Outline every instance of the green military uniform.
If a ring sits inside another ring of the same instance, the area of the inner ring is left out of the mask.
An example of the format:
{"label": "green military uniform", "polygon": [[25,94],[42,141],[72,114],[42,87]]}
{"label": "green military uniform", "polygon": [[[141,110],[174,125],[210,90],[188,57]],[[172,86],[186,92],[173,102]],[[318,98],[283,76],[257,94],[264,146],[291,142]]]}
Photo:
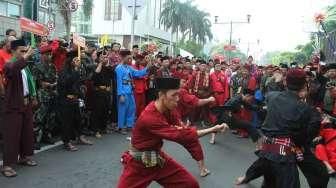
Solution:
{"label": "green military uniform", "polygon": [[[57,125],[56,120],[56,98],[57,94],[56,90],[57,74],[55,64],[41,63],[36,65],[33,69],[33,73],[36,79],[36,83],[38,83],[38,90],[37,92],[40,105],[36,112],[35,111],[34,118],[37,129],[38,127],[42,133],[43,138],[48,138]],[[42,83],[55,84],[52,86],[46,86]]]}

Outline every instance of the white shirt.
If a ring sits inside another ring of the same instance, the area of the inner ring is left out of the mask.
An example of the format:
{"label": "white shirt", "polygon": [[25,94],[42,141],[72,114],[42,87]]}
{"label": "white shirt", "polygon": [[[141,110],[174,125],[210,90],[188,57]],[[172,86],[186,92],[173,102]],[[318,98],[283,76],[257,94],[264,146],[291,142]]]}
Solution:
{"label": "white shirt", "polygon": [[29,94],[29,90],[27,77],[26,72],[23,68],[21,71],[22,75],[23,87],[23,96],[28,96]]}

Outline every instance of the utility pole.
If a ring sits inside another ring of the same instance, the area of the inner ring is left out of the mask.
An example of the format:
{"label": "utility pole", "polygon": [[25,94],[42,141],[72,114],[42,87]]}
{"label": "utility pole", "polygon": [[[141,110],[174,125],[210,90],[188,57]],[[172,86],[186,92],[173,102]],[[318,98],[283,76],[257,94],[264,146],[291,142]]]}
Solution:
{"label": "utility pole", "polygon": [[137,0],[133,0],[132,18],[131,33],[131,45],[130,47],[131,49],[134,44],[134,36],[135,24],[136,10]]}
{"label": "utility pole", "polygon": [[[232,21],[232,20],[229,22],[218,22],[218,16],[215,16],[215,23],[213,24],[218,24],[225,25],[230,24],[230,33],[229,44],[231,49],[232,47],[232,40],[233,28],[233,24],[250,24],[251,15],[249,13],[247,16],[247,21]],[[229,52],[229,63],[231,60],[231,56]],[[230,52],[233,50],[229,50]]]}

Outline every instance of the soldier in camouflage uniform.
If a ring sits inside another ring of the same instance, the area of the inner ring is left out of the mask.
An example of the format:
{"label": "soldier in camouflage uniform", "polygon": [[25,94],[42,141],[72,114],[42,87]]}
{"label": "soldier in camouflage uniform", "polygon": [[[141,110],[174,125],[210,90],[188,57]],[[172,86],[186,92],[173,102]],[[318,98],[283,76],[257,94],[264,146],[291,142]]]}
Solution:
{"label": "soldier in camouflage uniform", "polygon": [[33,69],[33,73],[35,77],[38,88],[38,98],[40,103],[39,107],[35,113],[34,117],[35,123],[37,128],[39,128],[42,136],[42,142],[53,144],[54,142],[51,135],[57,125],[56,118],[56,101],[57,91],[56,93],[57,75],[56,68],[54,64],[52,64],[51,57],[51,48],[47,47],[41,49],[41,63],[37,64]]}

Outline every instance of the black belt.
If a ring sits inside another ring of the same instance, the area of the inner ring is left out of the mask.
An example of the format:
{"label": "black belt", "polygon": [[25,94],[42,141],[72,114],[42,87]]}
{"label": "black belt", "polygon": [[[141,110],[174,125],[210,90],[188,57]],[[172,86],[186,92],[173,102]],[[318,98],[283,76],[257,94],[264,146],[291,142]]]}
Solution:
{"label": "black belt", "polygon": [[122,80],[122,84],[127,85],[131,85],[132,84],[132,80]]}

